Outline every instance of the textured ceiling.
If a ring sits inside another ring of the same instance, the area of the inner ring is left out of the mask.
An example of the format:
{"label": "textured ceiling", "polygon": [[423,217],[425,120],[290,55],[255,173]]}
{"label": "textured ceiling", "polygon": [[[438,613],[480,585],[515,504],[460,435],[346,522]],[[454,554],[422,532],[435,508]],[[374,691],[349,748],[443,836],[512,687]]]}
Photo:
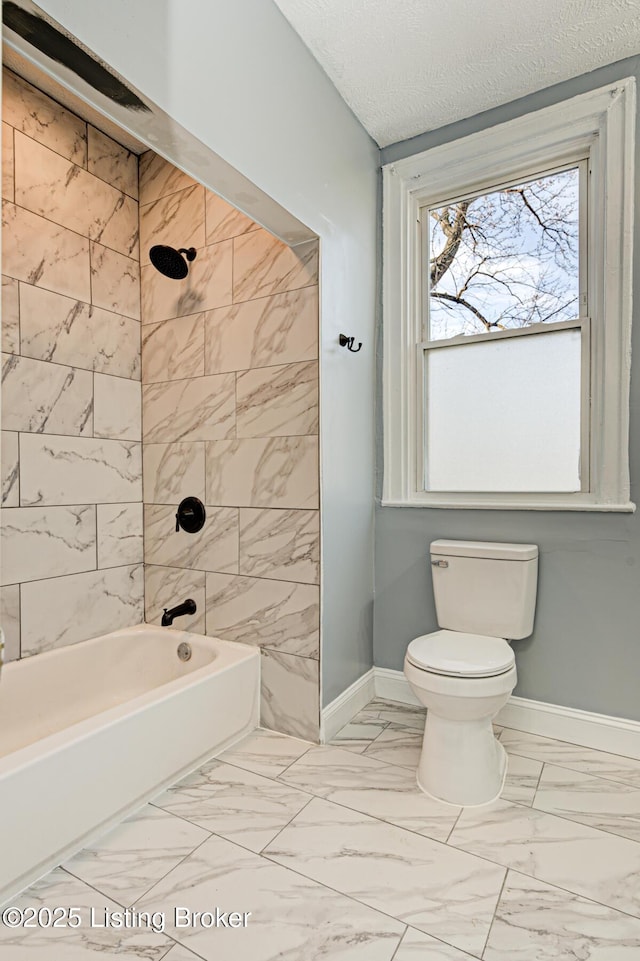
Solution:
{"label": "textured ceiling", "polygon": [[274,0],[374,140],[382,147],[480,112],[603,65],[640,52],[640,0],[437,0]]}

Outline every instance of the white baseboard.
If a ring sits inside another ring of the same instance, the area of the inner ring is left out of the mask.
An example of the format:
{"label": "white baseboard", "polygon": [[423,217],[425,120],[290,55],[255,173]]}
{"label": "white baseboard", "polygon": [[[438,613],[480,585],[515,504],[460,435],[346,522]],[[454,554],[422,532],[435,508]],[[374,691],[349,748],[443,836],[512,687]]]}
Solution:
{"label": "white baseboard", "polygon": [[349,722],[375,695],[374,673],[375,669],[371,668],[368,672],[360,677],[326,707],[321,711],[321,726],[320,737],[321,743],[325,743],[333,738],[337,732]]}
{"label": "white baseboard", "polygon": [[532,700],[513,696],[495,718],[495,723],[529,733],[562,740],[567,742],[633,758],[640,759],[640,722]]}
{"label": "white baseboard", "polygon": [[419,706],[420,703],[412,691],[402,671],[380,668],[374,668],[375,690],[376,696],[386,699]]}
{"label": "white baseboard", "polygon": [[[633,758],[640,759],[640,722],[532,700],[519,697],[512,697],[495,719],[496,723],[513,729]],[[325,735],[323,741],[330,740],[338,730],[374,696],[409,704],[419,704],[402,672],[383,668],[373,668],[322,711]],[[340,721],[334,725],[334,718]]]}

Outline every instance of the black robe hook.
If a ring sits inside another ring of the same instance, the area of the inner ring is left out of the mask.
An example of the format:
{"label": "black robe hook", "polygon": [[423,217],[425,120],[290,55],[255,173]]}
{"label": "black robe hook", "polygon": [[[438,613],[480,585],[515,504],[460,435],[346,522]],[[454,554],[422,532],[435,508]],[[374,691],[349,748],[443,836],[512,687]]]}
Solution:
{"label": "black robe hook", "polygon": [[359,343],[357,348],[353,348],[355,337],[348,337],[343,334],[339,334],[339,343],[342,347],[346,346],[350,352],[358,352],[362,346],[362,342]]}

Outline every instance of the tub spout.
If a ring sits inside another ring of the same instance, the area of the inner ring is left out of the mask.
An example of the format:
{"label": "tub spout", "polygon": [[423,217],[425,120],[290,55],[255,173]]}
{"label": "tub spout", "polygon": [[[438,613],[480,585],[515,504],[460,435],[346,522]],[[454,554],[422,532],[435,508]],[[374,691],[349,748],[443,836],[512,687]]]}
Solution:
{"label": "tub spout", "polygon": [[171,626],[174,619],[176,617],[188,614],[192,615],[196,613],[196,602],[192,599],[187,599],[182,603],[171,609],[165,609],[161,621],[161,626]]}

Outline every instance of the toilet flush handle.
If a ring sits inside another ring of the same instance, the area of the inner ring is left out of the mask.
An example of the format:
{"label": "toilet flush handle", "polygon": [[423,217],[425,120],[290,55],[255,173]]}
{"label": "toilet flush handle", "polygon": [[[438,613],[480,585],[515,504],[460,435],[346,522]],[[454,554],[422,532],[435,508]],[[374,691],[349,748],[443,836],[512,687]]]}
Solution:
{"label": "toilet flush handle", "polygon": [[432,566],[442,568],[448,568],[449,564],[449,562],[441,559],[442,560],[432,560],[431,563]]}

